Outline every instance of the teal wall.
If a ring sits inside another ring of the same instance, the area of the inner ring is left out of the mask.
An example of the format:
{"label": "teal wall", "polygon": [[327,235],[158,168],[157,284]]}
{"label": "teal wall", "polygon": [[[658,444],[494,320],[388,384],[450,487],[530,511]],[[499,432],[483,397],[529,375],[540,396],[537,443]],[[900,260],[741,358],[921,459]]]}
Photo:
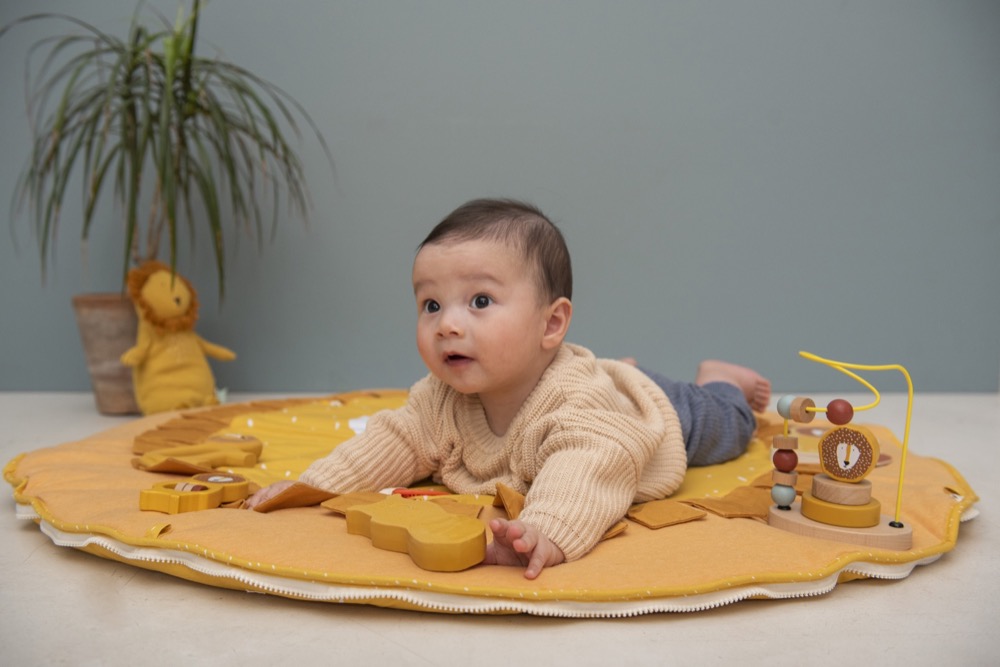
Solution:
{"label": "teal wall", "polygon": [[[510,196],[534,201],[562,226],[572,250],[576,274],[575,315],[570,338],[606,356],[629,355],[676,378],[690,377],[703,356],[750,363],[772,377],[779,391],[836,391],[858,387],[837,373],[797,358],[800,349],[855,363],[905,363],[921,391],[997,391],[1000,364],[1000,2],[951,0],[534,2],[269,0],[210,0],[202,23],[203,53],[216,51],[279,84],[303,103],[328,138],[337,166],[333,174],[312,142],[302,142],[315,208],[310,227],[290,221],[260,253],[248,239],[230,238],[230,280],[225,301],[219,305],[209,246],[201,240],[180,267],[200,288],[203,304],[199,333],[238,351],[238,361],[215,366],[218,382],[234,391],[335,391],[377,386],[407,386],[424,372],[413,342],[414,314],[409,275],[414,248],[430,228],[456,205],[476,196]],[[81,390],[89,387],[69,299],[80,290],[117,290],[120,267],[116,209],[109,204],[83,259],[78,238],[79,205],[73,197],[65,211],[54,267],[44,285],[30,224],[17,218],[0,238],[0,390]],[[29,147],[23,97],[23,57],[38,28],[0,39],[0,201],[5,207]],[[134,4],[120,0],[8,0],[0,4],[0,23],[33,11],[71,11],[107,30],[124,32]],[[893,374],[871,378],[886,391],[900,390],[903,382]],[[172,19],[176,1],[150,2]]]}

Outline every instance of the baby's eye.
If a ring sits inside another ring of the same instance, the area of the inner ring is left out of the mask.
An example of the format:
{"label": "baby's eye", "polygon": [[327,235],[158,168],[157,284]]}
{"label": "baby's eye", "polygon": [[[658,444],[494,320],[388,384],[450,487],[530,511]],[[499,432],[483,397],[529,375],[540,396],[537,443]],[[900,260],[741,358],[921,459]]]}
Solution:
{"label": "baby's eye", "polygon": [[439,311],[440,307],[439,303],[433,300],[428,300],[424,302],[422,310],[427,313],[435,313]]}
{"label": "baby's eye", "polygon": [[489,296],[485,295],[477,295],[472,299],[471,306],[475,309],[485,309],[494,302]]}

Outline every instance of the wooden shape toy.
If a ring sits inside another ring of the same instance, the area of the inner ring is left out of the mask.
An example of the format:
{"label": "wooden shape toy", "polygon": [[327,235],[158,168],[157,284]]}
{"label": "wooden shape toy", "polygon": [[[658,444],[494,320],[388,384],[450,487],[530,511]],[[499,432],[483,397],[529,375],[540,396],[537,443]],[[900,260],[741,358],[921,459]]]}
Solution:
{"label": "wooden shape toy", "polygon": [[825,434],[819,442],[820,468],[833,479],[845,482],[859,482],[875,468],[880,454],[878,440],[869,429],[856,425],[836,427]]}
{"label": "wooden shape toy", "polygon": [[815,521],[826,524],[851,528],[867,528],[879,525],[881,518],[881,505],[878,500],[872,499],[863,505],[849,505],[830,502],[818,498],[809,492],[805,492],[801,500],[801,511],[804,516]]}
{"label": "wooden shape toy", "polygon": [[[856,408],[845,399],[834,399],[824,408],[817,408],[810,398],[785,396],[778,399],[777,410],[784,419],[784,434],[773,438],[774,452],[771,496],[775,504],[768,509],[768,524],[795,533],[889,549],[904,550],[912,547],[912,529],[900,521],[902,493],[914,386],[906,369],[898,365],[870,366],[833,361],[800,351],[802,357],[824,364],[853,378],[873,392],[876,401],[856,410],[867,410],[879,404],[879,391],[871,384],[848,369],[879,370],[898,370],[904,375],[909,390],[902,456],[897,486],[895,517],[882,517],[880,501],[872,497],[872,483],[864,478],[879,464],[880,452],[878,440],[868,428],[850,424]],[[808,423],[818,412],[823,412],[834,427],[824,434],[817,445],[821,474],[814,476],[811,491],[804,492],[800,501],[796,499],[794,486],[797,464],[796,441],[788,432],[788,420]]]}
{"label": "wooden shape toy", "polygon": [[173,514],[217,508],[222,504],[241,500],[247,497],[250,485],[246,479],[238,475],[215,473],[205,473],[177,482],[172,481],[156,483],[151,489],[140,490],[139,509]]}
{"label": "wooden shape toy", "polygon": [[863,505],[869,502],[872,496],[872,486],[869,480],[861,480],[856,483],[848,483],[836,481],[823,474],[817,474],[812,481],[812,495],[819,499],[829,502],[846,505]]}
{"label": "wooden shape toy", "polygon": [[486,551],[486,526],[478,519],[449,513],[435,503],[414,499],[406,499],[398,495],[392,495],[379,502],[354,506],[348,509],[346,515],[348,533],[369,537],[374,547],[408,554],[417,566],[430,571],[454,572],[463,570],[484,561]]}

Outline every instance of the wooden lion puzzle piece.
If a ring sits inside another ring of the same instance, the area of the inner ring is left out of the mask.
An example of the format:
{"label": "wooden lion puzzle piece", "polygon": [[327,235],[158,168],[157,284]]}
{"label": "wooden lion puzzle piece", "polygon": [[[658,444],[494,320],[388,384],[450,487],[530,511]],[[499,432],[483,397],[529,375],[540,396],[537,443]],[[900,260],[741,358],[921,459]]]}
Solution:
{"label": "wooden lion puzzle piece", "polygon": [[391,495],[377,502],[354,505],[346,510],[347,533],[369,537],[374,547],[408,554],[416,565],[426,570],[442,572],[458,572],[484,561],[487,543],[485,525],[478,519],[449,512],[436,503],[418,499],[407,499],[398,495]]}

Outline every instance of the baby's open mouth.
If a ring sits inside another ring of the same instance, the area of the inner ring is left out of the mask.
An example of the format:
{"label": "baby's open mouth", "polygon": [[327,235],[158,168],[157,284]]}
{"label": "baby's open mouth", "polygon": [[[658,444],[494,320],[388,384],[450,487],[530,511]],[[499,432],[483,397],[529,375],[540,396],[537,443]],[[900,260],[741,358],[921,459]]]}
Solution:
{"label": "baby's open mouth", "polygon": [[464,355],[456,354],[445,354],[445,363],[454,363],[471,360],[469,359],[471,358]]}

